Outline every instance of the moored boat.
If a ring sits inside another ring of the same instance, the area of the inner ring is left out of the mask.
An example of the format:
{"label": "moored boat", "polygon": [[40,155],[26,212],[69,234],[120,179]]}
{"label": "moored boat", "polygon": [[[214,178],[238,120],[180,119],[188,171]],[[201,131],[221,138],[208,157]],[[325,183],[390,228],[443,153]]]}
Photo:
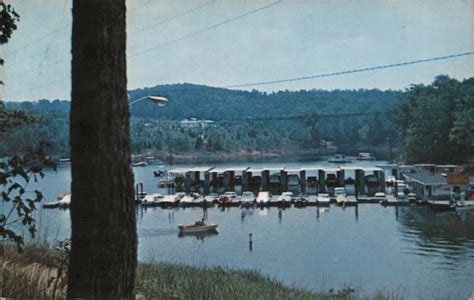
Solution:
{"label": "moored boat", "polygon": [[294,203],[295,207],[306,207],[308,203],[308,198],[305,196],[299,196],[297,197],[296,198],[296,199]]}
{"label": "moored boat", "polygon": [[147,163],[144,161],[139,162],[133,163],[132,167],[133,166],[134,167],[142,167],[147,166]]}
{"label": "moored boat", "polygon": [[318,206],[330,206],[330,198],[329,194],[325,193],[321,193],[317,195]]}
{"label": "moored boat", "polygon": [[291,204],[292,199],[293,195],[293,193],[288,191],[289,192],[284,192],[279,196],[278,197],[278,206],[283,207],[289,207]]}
{"label": "moored boat", "polygon": [[347,158],[342,154],[336,154],[328,161],[331,163],[349,163],[353,161]]}
{"label": "moored boat", "polygon": [[177,205],[179,201],[179,199],[177,195],[166,195],[159,199],[159,206],[162,207],[172,207]]}
{"label": "moored boat", "polygon": [[474,200],[462,200],[456,202],[455,210],[458,211],[469,211],[474,210]]}
{"label": "moored boat", "polygon": [[260,192],[259,193],[256,200],[257,205],[262,206],[268,205],[271,199],[272,198],[271,193],[264,191]]}
{"label": "moored boat", "polygon": [[243,193],[242,191],[241,202],[241,206],[252,206],[254,203],[256,198],[254,193],[250,191],[244,191]]}
{"label": "moored boat", "polygon": [[[218,200],[218,204],[221,206],[232,206],[236,205],[235,199],[237,198],[237,194],[234,192],[229,192],[229,191],[219,196]],[[239,202],[240,204],[240,201]]]}
{"label": "moored boat", "polygon": [[161,201],[164,197],[164,196],[158,193],[153,193],[155,194],[150,194],[145,196],[141,203],[142,206],[145,207],[159,206]]}
{"label": "moored boat", "polygon": [[180,203],[181,206],[192,206],[195,199],[199,197],[199,196],[203,197],[200,194],[196,193],[192,193],[190,194],[185,196],[181,198]]}
{"label": "moored boat", "polygon": [[334,190],[334,194],[336,198],[336,202],[338,206],[345,206],[347,201],[347,195],[344,187],[336,187]]}

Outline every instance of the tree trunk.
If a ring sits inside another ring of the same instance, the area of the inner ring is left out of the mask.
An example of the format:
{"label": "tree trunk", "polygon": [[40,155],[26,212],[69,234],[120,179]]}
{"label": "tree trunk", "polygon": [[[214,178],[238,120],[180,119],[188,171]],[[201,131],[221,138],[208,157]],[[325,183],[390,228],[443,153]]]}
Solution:
{"label": "tree trunk", "polygon": [[72,231],[72,247],[68,277],[68,298],[130,299],[134,297],[137,245],[135,210],[133,195],[133,174],[131,170],[129,120],[129,112],[126,85],[126,11],[125,0],[73,0],[72,62],[72,101],[70,117],[70,137],[72,168],[72,200],[71,209]]}

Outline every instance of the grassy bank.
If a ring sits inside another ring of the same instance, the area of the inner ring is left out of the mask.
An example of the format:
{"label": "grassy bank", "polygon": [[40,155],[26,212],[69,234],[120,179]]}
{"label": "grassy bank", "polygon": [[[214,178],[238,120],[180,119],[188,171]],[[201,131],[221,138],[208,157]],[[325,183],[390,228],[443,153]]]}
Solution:
{"label": "grassy bank", "polygon": [[[200,268],[166,263],[150,264],[140,263],[137,272],[137,299],[382,299],[402,299],[396,294],[387,294],[382,292],[369,296],[360,296],[349,289],[345,289],[335,292],[325,292],[317,293],[298,288],[285,286],[279,281],[266,277],[255,271],[248,271],[234,270],[220,267],[208,268]],[[64,253],[57,249],[52,249],[45,245],[26,246],[24,253],[19,254],[14,247],[7,246],[2,249],[2,265],[3,273],[0,277],[1,297],[23,299],[28,298],[51,299],[54,293],[56,299],[64,299],[67,287],[66,274],[60,270],[67,270],[62,262],[64,258]]]}

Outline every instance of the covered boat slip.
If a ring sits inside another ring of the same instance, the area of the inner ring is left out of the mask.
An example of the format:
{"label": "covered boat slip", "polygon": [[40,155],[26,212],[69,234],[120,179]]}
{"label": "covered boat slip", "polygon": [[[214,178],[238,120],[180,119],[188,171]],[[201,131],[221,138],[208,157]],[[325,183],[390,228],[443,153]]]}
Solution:
{"label": "covered boat slip", "polygon": [[370,195],[380,191],[385,192],[385,169],[378,167],[353,166],[333,167],[312,167],[290,168],[284,166],[260,167],[239,166],[235,167],[220,167],[205,166],[190,168],[177,168],[168,171],[168,181],[174,181],[173,188],[182,189],[188,193],[195,191],[206,195],[212,192],[227,191],[269,191],[280,193],[291,191],[296,195],[303,194],[331,193],[335,187],[342,187],[351,186],[355,195]]}

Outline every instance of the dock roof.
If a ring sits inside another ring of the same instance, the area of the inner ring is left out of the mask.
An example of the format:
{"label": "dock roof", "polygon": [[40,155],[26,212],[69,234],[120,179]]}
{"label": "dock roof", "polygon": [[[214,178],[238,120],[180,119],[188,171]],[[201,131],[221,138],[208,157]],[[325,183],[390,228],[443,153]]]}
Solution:
{"label": "dock roof", "polygon": [[447,178],[438,173],[418,172],[419,173],[404,174],[405,177],[410,179],[411,180],[419,183],[423,185],[448,185]]}

